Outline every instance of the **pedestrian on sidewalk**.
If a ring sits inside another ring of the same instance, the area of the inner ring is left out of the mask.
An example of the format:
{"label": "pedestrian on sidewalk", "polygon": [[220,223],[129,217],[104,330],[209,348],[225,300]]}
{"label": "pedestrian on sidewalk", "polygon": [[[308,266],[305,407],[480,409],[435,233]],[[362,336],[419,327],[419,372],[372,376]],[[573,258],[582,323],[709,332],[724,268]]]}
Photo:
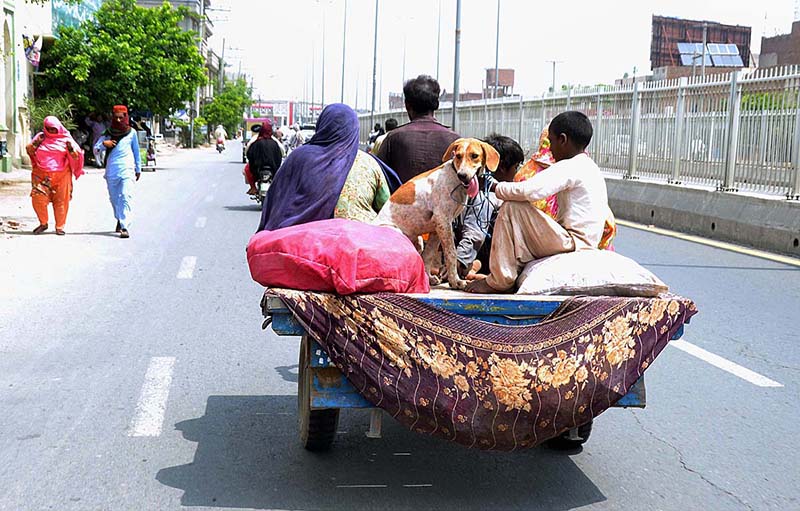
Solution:
{"label": "pedestrian on sidewalk", "polygon": [[120,233],[120,238],[129,238],[130,217],[133,182],[140,179],[141,173],[140,152],[137,133],[131,129],[127,106],[117,105],[113,107],[111,126],[96,144],[95,149],[102,145],[106,150],[106,165],[104,177],[107,182],[109,197],[117,221],[116,232]]}
{"label": "pedestrian on sidewalk", "polygon": [[83,152],[56,116],[49,116],[44,119],[43,128],[25,148],[32,161],[31,192],[32,205],[41,224],[33,230],[33,234],[40,234],[49,228],[48,206],[52,201],[56,225],[56,235],[65,235],[64,229],[70,201],[72,196],[73,176],[77,179],[84,173],[83,168],[84,159]]}

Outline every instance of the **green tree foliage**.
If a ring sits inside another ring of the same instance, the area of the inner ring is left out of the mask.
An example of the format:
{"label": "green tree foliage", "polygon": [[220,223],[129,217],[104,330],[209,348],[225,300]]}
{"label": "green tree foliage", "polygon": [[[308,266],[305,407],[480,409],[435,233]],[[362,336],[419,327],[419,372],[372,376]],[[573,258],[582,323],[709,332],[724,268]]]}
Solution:
{"label": "green tree foliage", "polygon": [[210,126],[223,125],[228,133],[235,133],[239,126],[242,124],[243,114],[248,105],[252,103],[251,92],[245,79],[240,78],[234,81],[226,82],[221,92],[217,94],[213,100],[205,105],[202,112],[204,117]]}
{"label": "green tree foliage", "polygon": [[43,54],[43,65],[46,71],[42,81],[45,95],[68,96],[78,111],[110,111],[113,104],[127,104],[132,110],[149,111],[157,115],[167,115],[194,97],[196,88],[205,82],[203,59],[197,47],[196,33],[183,31],[178,24],[189,13],[185,8],[173,9],[166,2],[160,7],[148,9],[136,6],[135,0],[106,0],[95,14],[95,19],[84,22],[79,28],[63,27],[49,52]]}

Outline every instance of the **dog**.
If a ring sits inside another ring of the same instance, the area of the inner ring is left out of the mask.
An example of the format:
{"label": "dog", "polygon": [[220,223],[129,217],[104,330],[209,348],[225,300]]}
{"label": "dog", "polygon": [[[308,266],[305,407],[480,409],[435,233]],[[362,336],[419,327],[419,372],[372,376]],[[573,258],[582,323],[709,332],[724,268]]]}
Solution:
{"label": "dog", "polygon": [[[485,168],[494,173],[499,164],[499,153],[490,145],[475,138],[459,138],[448,147],[442,158],[443,164],[411,179],[394,192],[387,203],[382,208],[373,224],[396,228],[409,238],[421,253],[432,286],[442,281],[431,273],[438,256],[439,245],[443,250],[448,283],[452,289],[464,289],[467,282],[459,277],[457,270],[457,261],[452,222],[464,209],[467,197],[474,197],[479,193],[478,172]],[[423,249],[420,236],[427,233],[431,234]]]}

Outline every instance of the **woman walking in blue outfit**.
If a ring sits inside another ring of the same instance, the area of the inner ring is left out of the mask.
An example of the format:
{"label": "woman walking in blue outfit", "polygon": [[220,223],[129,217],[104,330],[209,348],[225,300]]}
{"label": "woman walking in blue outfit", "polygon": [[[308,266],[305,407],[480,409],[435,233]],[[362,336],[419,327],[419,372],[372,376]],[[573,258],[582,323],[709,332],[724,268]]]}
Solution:
{"label": "woman walking in blue outfit", "polygon": [[99,150],[104,147],[106,151],[106,162],[104,178],[106,179],[109,196],[117,221],[116,232],[120,233],[120,238],[129,238],[130,215],[132,190],[134,178],[137,182],[141,175],[140,152],[137,134],[130,126],[127,107],[121,105],[113,106],[111,127],[100,137],[95,145],[95,149]]}

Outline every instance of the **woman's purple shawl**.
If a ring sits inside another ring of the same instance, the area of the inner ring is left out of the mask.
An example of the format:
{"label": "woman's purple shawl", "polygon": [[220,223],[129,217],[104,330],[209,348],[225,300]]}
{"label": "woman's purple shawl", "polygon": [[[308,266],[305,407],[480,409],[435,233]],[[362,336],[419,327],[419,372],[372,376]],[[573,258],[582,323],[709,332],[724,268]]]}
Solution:
{"label": "woman's purple shawl", "polygon": [[333,217],[334,210],[358,150],[359,126],[356,114],[351,108],[343,104],[331,104],[325,108],[318,119],[316,132],[310,141],[291,152],[275,175],[264,202],[258,231],[271,230]]}

